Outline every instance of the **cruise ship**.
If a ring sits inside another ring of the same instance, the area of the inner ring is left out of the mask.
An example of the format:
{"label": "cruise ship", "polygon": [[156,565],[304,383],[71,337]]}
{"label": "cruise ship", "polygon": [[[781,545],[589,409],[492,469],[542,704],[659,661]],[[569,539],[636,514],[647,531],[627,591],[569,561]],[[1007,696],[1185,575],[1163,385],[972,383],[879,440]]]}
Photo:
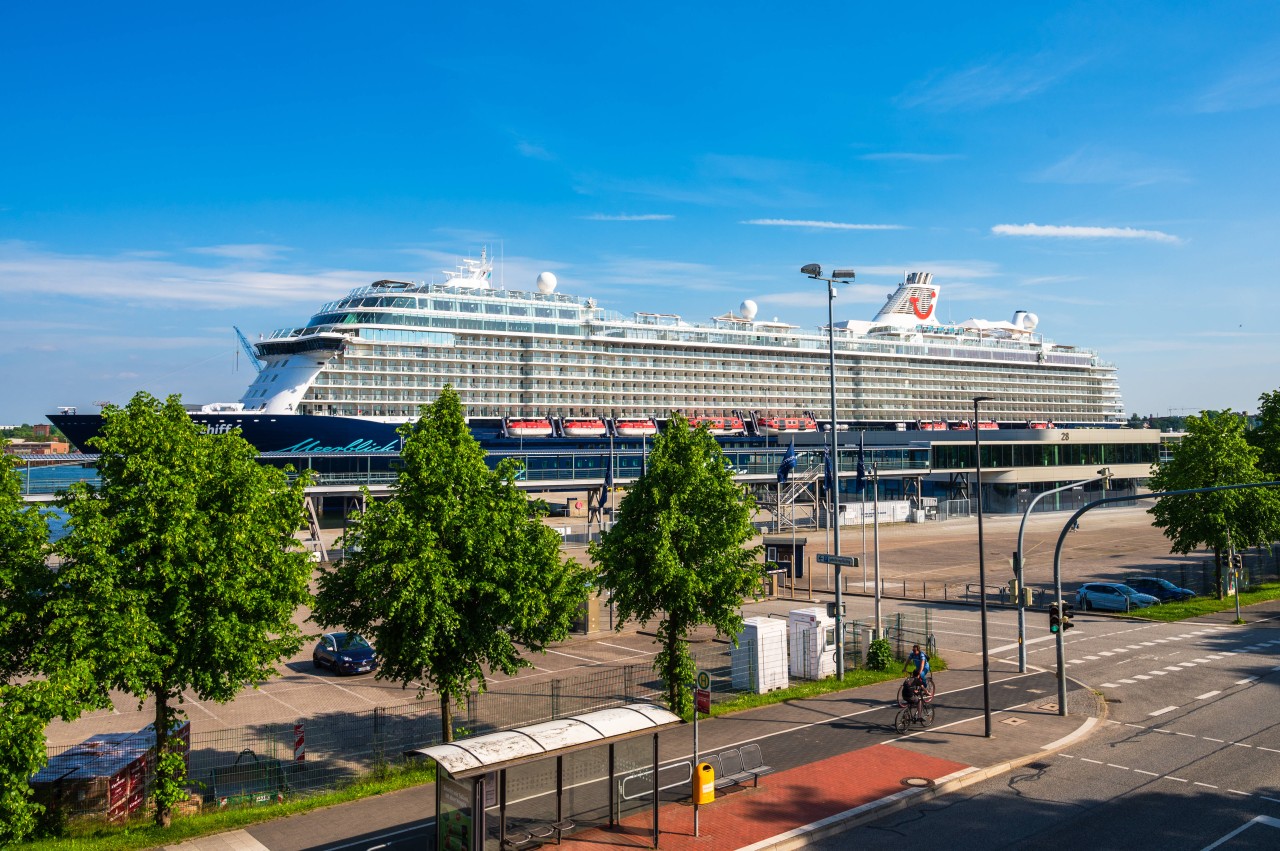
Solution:
{"label": "cruise ship", "polygon": [[[411,419],[449,383],[459,392],[475,434],[489,440],[549,440],[591,437],[643,438],[656,433],[674,410],[720,435],[775,436],[819,434],[830,429],[829,335],[834,335],[838,429],[915,429],[1119,427],[1124,418],[1116,368],[1093,351],[1045,340],[1036,315],[1019,309],[1008,321],[969,320],[955,325],[939,321],[940,288],[927,272],[908,273],[871,321],[850,320],[812,329],[760,318],[754,301],[698,324],[673,313],[620,314],[599,306],[595,299],[558,293],[556,276],[544,271],[529,291],[494,287],[492,259],[483,251],[478,259],[465,259],[438,284],[379,279],[323,306],[300,327],[280,329],[252,345],[260,370],[239,401],[194,407],[191,415],[213,432],[238,428],[262,452],[318,453],[395,451],[400,445],[395,428]],[[66,410],[49,418],[79,447],[98,429],[99,417]],[[985,396],[982,422],[970,423],[974,396]]]}

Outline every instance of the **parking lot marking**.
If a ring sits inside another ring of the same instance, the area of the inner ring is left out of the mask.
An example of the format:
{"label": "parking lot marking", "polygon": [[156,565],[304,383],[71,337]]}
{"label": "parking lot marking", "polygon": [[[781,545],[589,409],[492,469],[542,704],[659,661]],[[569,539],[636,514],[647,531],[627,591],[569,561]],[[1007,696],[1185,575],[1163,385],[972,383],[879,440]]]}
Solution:
{"label": "parking lot marking", "polygon": [[1174,706],[1169,706],[1162,709],[1149,713],[1151,717],[1162,715],[1176,710],[1180,707]]}

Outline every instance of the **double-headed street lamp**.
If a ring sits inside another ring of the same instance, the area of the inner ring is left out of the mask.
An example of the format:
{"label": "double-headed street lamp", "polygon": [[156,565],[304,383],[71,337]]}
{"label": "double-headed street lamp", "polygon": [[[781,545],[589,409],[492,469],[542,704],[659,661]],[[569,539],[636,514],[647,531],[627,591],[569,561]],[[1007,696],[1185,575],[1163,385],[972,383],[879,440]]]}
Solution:
{"label": "double-headed street lamp", "polygon": [[982,660],[983,701],[986,737],[991,737],[990,686],[988,635],[987,595],[985,580],[985,569],[983,525],[981,446],[980,438],[981,424],[979,417],[979,403],[991,401],[991,397],[980,396],[973,399],[974,416],[973,427],[974,436],[978,531],[980,608]]}
{"label": "double-headed street lamp", "polygon": [[835,569],[836,671],[836,677],[842,680],[844,675],[844,652],[842,583],[842,566],[839,561],[840,545],[839,468],[837,414],[833,305],[836,296],[835,281],[849,282],[855,278],[855,270],[834,270],[829,277],[823,277],[820,264],[807,264],[801,268],[801,273],[811,278],[827,282],[829,311],[830,405],[831,414],[830,431],[830,448],[832,467],[832,483],[831,492],[833,544],[834,554],[836,558]]}

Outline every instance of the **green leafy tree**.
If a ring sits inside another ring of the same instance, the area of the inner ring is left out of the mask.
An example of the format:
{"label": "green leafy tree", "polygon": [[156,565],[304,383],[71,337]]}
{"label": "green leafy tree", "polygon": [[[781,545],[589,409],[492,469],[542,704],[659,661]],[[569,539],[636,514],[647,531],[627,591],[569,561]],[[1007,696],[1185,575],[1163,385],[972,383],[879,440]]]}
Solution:
{"label": "green leafy tree", "polygon": [[1258,420],[1257,427],[1249,434],[1250,442],[1260,450],[1258,466],[1264,475],[1271,480],[1280,480],[1280,390],[1264,393],[1259,397]]}
{"label": "green leafy tree", "polygon": [[63,560],[49,633],[57,645],[88,660],[101,684],[153,702],[159,751],[154,794],[158,826],[170,824],[173,804],[183,797],[184,765],[178,754],[180,742],[169,733],[183,713],[178,706],[188,690],[204,701],[227,702],[246,686],[275,675],[278,662],[299,650],[303,637],[291,617],[308,599],[312,564],[293,537],[303,522],[305,475],[290,483],[286,471],[258,464],[256,450],[238,434],[208,435],[188,417],[176,395],[162,402],[141,392],[123,408],[105,407],[101,434],[89,443],[99,454],[100,484],[78,483],[59,502],[69,515],[68,534],[55,545]]}
{"label": "green leafy tree", "polygon": [[[1251,488],[1160,498],[1148,511],[1172,543],[1171,552],[1185,555],[1203,545],[1214,550],[1218,590],[1221,598],[1223,559],[1231,547],[1241,548],[1274,540],[1280,530],[1280,493],[1268,488]],[[1256,466],[1260,451],[1246,441],[1244,419],[1228,410],[1186,417],[1186,436],[1175,446],[1171,459],[1155,468],[1148,484],[1152,491],[1170,491],[1262,482],[1268,480]]]}
{"label": "green leafy tree", "polygon": [[531,665],[520,649],[538,652],[565,637],[588,592],[589,571],[560,554],[560,536],[540,520],[514,482],[519,465],[506,459],[493,472],[485,465],[485,454],[468,429],[458,394],[448,385],[417,421],[403,426],[402,466],[389,500],[370,503],[366,513],[355,518],[343,542],[348,556],[321,577],[312,619],[325,626],[342,626],[372,639],[382,662],[377,677],[419,686],[419,697],[431,686],[439,695],[444,739],[452,742],[454,731],[452,709],[474,686],[484,690],[486,670],[512,675]]}
{"label": "green leafy tree", "polygon": [[73,721],[85,708],[104,704],[102,695],[86,685],[84,665],[73,660],[69,668],[53,665],[57,657],[47,651],[48,604],[56,587],[55,575],[46,565],[48,526],[36,506],[22,503],[18,479],[13,470],[13,459],[0,454],[0,646],[5,649],[0,655],[0,846],[32,833],[42,808],[33,801],[29,779],[47,763],[44,729],[55,716]]}
{"label": "green leafy tree", "polygon": [[713,626],[719,636],[735,639],[742,627],[741,605],[762,587],[763,565],[758,562],[760,547],[745,546],[757,534],[751,523],[755,500],[734,480],[720,447],[705,427],[693,431],[680,415],[673,415],[648,456],[646,471],[621,501],[617,523],[588,549],[600,569],[599,584],[610,592],[619,617],[618,628],[631,619],[645,625],[656,619],[659,649],[654,666],[663,678],[668,705],[677,713],[686,714],[691,710],[690,684],[696,672],[686,639],[702,624]]}

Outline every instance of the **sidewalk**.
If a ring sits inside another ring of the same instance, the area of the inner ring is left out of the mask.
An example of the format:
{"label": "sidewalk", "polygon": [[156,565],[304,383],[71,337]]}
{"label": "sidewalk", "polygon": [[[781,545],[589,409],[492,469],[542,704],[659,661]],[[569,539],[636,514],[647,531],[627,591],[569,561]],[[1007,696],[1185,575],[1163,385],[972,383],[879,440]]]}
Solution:
{"label": "sidewalk", "polygon": [[[718,791],[714,803],[700,807],[698,837],[693,836],[693,811],[686,792],[659,803],[660,848],[670,851],[725,851],[797,848],[937,795],[945,794],[1032,761],[1089,733],[1105,709],[1090,691],[1069,686],[1067,717],[1057,716],[1056,691],[1051,673],[1021,674],[992,660],[990,695],[992,738],[985,738],[980,657],[948,653],[954,667],[939,674],[935,724],[926,730],[915,726],[903,737],[892,729],[897,681],[700,721],[701,753],[717,752],[752,741],[760,742],[766,762],[776,770],[760,778],[759,785]],[[310,849],[369,847],[384,842],[397,847],[425,847],[420,830],[435,816],[432,787],[421,787],[258,825],[248,829],[169,846],[184,851],[306,851]],[[647,807],[612,828],[601,826],[577,830],[559,846],[567,851],[651,847],[652,811]],[[687,725],[662,736],[662,762],[691,758],[692,731]],[[404,831],[390,841],[384,837],[392,829]]]}

